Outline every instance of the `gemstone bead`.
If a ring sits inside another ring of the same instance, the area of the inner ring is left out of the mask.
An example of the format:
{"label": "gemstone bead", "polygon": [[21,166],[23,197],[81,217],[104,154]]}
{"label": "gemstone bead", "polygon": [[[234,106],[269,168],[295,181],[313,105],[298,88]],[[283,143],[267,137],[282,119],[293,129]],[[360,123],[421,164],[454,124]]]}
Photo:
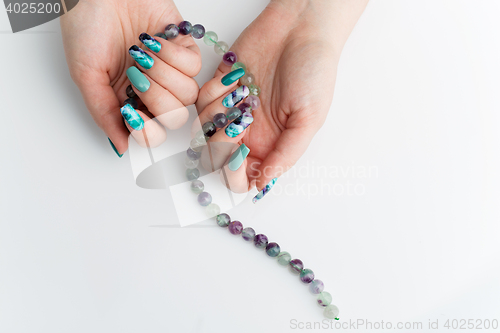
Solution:
{"label": "gemstone bead", "polygon": [[153,36],[162,38],[166,40],[167,38],[167,36],[163,33],[157,33]]}
{"label": "gemstone bead", "polygon": [[135,109],[139,108],[138,107],[138,104],[136,100],[133,98],[129,98],[124,101],[124,105],[129,104]]}
{"label": "gemstone bead", "polygon": [[241,111],[238,107],[233,107],[229,108],[226,115],[228,121],[232,121],[237,118],[241,116],[242,112]]}
{"label": "gemstone bead", "polygon": [[300,280],[305,283],[311,283],[314,279],[314,274],[312,270],[308,269],[303,269],[300,273]]}
{"label": "gemstone bead", "polygon": [[204,184],[202,181],[198,180],[193,180],[190,186],[191,190],[191,191],[197,194],[199,194],[203,192],[204,188]]}
{"label": "gemstone bead", "polygon": [[187,151],[187,156],[192,160],[197,160],[201,157],[201,153],[200,152],[196,152],[190,148],[188,148]]}
{"label": "gemstone bead", "polygon": [[203,206],[207,206],[212,202],[212,198],[210,194],[207,192],[203,192],[199,194],[197,199],[199,204]]}
{"label": "gemstone bead", "polygon": [[208,122],[202,125],[203,134],[204,132],[205,136],[209,137],[213,136],[216,132],[216,127],[212,122]]}
{"label": "gemstone bead", "polygon": [[254,84],[253,84],[249,86],[248,85],[249,93],[250,95],[259,96],[261,91],[261,88]]}
{"label": "gemstone bead", "polygon": [[129,98],[133,98],[137,97],[137,95],[134,90],[133,91],[132,85],[128,85],[126,89],[126,94]]}
{"label": "gemstone bead", "polygon": [[217,215],[216,220],[217,224],[221,227],[227,227],[231,221],[230,217],[228,214],[224,213]]}
{"label": "gemstone bead", "polygon": [[216,33],[212,31],[207,31],[209,32],[206,32],[203,38],[204,43],[209,46],[215,45],[216,42],[217,44],[218,38],[218,37]]}
{"label": "gemstone bead", "polygon": [[254,239],[255,235],[256,234],[254,229],[250,227],[249,227],[242,229],[242,238],[247,241],[251,241]]}
{"label": "gemstone bead", "polygon": [[201,143],[197,140],[196,139],[192,139],[190,142],[190,147],[193,151],[197,152],[201,152],[202,151],[204,146],[205,146],[205,142]]}
{"label": "gemstone bead", "polygon": [[241,111],[243,113],[247,112],[251,112],[252,110],[251,105],[245,102],[244,103],[240,103],[238,106],[238,107]]}
{"label": "gemstone bead", "polygon": [[268,237],[263,234],[257,234],[254,238],[254,243],[257,248],[264,248],[267,246],[268,242]]}
{"label": "gemstone bead", "polygon": [[177,25],[173,24],[169,24],[165,29],[165,32],[164,32],[167,38],[168,39],[172,39],[176,38],[179,34],[179,28]]}
{"label": "gemstone bead", "polygon": [[179,27],[179,32],[184,35],[189,35],[192,31],[193,28],[191,23],[188,21],[183,21],[179,24],[178,29]]}
{"label": "gemstone bead", "polygon": [[245,100],[246,103],[250,104],[250,105],[253,111],[259,108],[261,104],[260,98],[257,96],[253,95],[249,95]]}
{"label": "gemstone bead", "polygon": [[235,235],[241,234],[243,227],[242,223],[238,221],[231,221],[228,226],[228,228],[229,232]]}
{"label": "gemstone bead", "polygon": [[231,70],[233,71],[239,68],[243,68],[243,69],[246,73],[247,69],[246,71],[246,66],[241,62],[237,62],[232,65]]}
{"label": "gemstone bead", "polygon": [[229,47],[227,43],[223,41],[217,41],[219,42],[215,43],[214,48],[215,53],[222,56],[223,55],[229,50]]}
{"label": "gemstone bead", "polygon": [[225,114],[223,113],[216,113],[218,114],[214,115],[213,120],[214,125],[218,128],[222,128],[226,126],[228,122],[228,120]]}
{"label": "gemstone bead", "polygon": [[317,279],[316,279],[312,281],[309,286],[310,291],[314,294],[318,294],[322,292],[324,288],[324,285],[322,281]]}
{"label": "gemstone bead", "polygon": [[299,259],[294,259],[290,261],[290,268],[292,272],[299,273],[301,272],[304,266],[303,267],[303,262]]}
{"label": "gemstone bead", "polygon": [[281,265],[285,266],[289,264],[291,260],[291,255],[287,252],[284,251],[280,252],[277,258],[278,263]]}
{"label": "gemstone bead", "polygon": [[189,169],[193,169],[197,167],[199,163],[199,160],[192,160],[188,157],[186,156],[184,163],[185,167]]}
{"label": "gemstone bead", "polygon": [[339,310],[338,307],[332,304],[329,304],[324,310],[324,315],[326,318],[333,319],[337,319],[339,314]]}
{"label": "gemstone bead", "polygon": [[[253,121],[253,117],[251,113],[246,112],[236,119],[226,127],[225,131],[226,135],[232,138],[236,137],[237,136],[243,132]],[[262,190],[261,192],[258,193],[262,193]]]}
{"label": "gemstone bead", "polygon": [[237,63],[237,56],[234,52],[230,51],[224,54],[222,59],[223,63],[229,66],[232,66],[236,61]]}
{"label": "gemstone bead", "polygon": [[194,138],[196,141],[202,145],[204,145],[206,142],[206,138],[204,133],[203,130],[199,130],[201,131],[196,132]]}
{"label": "gemstone bead", "polygon": [[205,212],[208,217],[213,217],[218,215],[219,213],[220,215],[220,208],[217,204],[213,203],[211,203],[205,208]]}
{"label": "gemstone bead", "polygon": [[203,38],[205,34],[205,30],[204,26],[200,24],[197,24],[193,26],[191,34],[194,38],[198,39]]}
{"label": "gemstone bead", "polygon": [[330,293],[323,291],[318,295],[317,302],[320,306],[325,307],[331,304],[332,300],[332,297]]}
{"label": "gemstone bead", "polygon": [[240,77],[240,82],[242,85],[246,85],[249,86],[253,84],[255,84],[255,78],[253,74],[251,73],[246,73],[241,79]]}
{"label": "gemstone bead", "polygon": [[187,169],[186,172],[186,176],[189,181],[195,180],[199,178],[200,174],[200,173],[199,169],[195,168],[193,169]]}
{"label": "gemstone bead", "polygon": [[266,247],[266,252],[270,257],[274,257],[278,256],[280,252],[280,248],[278,244],[274,242],[270,242]]}

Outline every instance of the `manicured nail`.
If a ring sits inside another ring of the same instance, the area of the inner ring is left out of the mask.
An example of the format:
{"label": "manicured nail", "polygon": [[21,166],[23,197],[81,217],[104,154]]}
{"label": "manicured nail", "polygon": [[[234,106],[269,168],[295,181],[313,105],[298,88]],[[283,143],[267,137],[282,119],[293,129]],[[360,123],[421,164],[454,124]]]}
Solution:
{"label": "manicured nail", "polygon": [[154,60],[146,53],[142,50],[142,49],[135,45],[134,45],[129,48],[129,53],[136,62],[144,68],[146,69],[150,69],[153,65],[154,64]]}
{"label": "manicured nail", "polygon": [[230,108],[232,107],[241,101],[241,100],[249,95],[249,91],[248,87],[243,85],[243,86],[238,87],[237,89],[233,91],[227,96],[222,100],[222,105],[225,107]]}
{"label": "manicured nail", "polygon": [[242,68],[237,68],[239,69],[234,70],[222,77],[221,82],[223,85],[228,86],[235,82],[236,81],[240,78],[245,75],[245,70]]}
{"label": "manicured nail", "polygon": [[147,47],[152,51],[156,53],[160,51],[161,49],[161,43],[157,41],[157,40],[146,33],[141,33],[139,37],[139,40]]}
{"label": "manicured nail", "polygon": [[149,89],[150,85],[150,83],[148,79],[134,66],[128,68],[126,72],[127,76],[133,85],[141,92],[145,92]]}
{"label": "manicured nail", "polygon": [[118,156],[119,157],[121,158],[123,155],[124,154],[120,154],[111,140],[108,138],[110,145],[111,143],[112,148],[114,151]]}
{"label": "manicured nail", "polygon": [[229,160],[228,166],[231,171],[235,171],[239,169],[243,163],[243,162],[248,155],[250,151],[250,150],[244,143],[239,146],[239,147],[231,156]]}
{"label": "manicured nail", "polygon": [[133,129],[138,131],[143,129],[144,127],[144,122],[142,118],[134,108],[129,104],[125,104],[120,110],[123,117],[127,122]]}
{"label": "manicured nail", "polygon": [[255,203],[263,198],[272,188],[275,184],[277,180],[277,178],[274,178],[252,199],[252,202]]}
{"label": "manicured nail", "polygon": [[246,112],[236,119],[226,127],[225,132],[228,136],[232,138],[237,136],[243,132],[253,121],[254,120],[252,114],[248,112]]}

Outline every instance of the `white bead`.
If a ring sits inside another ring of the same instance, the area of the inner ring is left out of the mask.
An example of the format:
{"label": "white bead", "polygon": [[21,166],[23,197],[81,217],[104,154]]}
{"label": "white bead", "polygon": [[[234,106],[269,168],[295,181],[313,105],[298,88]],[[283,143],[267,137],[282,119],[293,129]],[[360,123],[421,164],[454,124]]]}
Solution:
{"label": "white bead", "polygon": [[202,130],[198,131],[195,135],[194,139],[200,143],[202,145],[204,145],[206,142],[206,138]]}
{"label": "white bead", "polygon": [[222,56],[223,55],[229,50],[229,47],[227,43],[223,41],[219,41],[214,45],[214,49],[215,53]]}
{"label": "white bead", "polygon": [[206,215],[209,217],[214,217],[220,214],[220,208],[217,204],[211,203],[205,209]]}
{"label": "white bead", "polygon": [[339,310],[338,307],[332,304],[331,304],[327,306],[324,311],[324,315],[326,318],[333,319],[337,318],[339,314]]}
{"label": "white bead", "polygon": [[193,139],[192,139],[190,143],[190,147],[193,151],[197,152],[201,152],[202,151],[205,144],[206,143],[201,143],[195,138]]}
{"label": "white bead", "polygon": [[189,169],[193,169],[197,167],[199,163],[199,160],[192,160],[188,158],[190,157],[186,157],[184,163],[185,167]]}

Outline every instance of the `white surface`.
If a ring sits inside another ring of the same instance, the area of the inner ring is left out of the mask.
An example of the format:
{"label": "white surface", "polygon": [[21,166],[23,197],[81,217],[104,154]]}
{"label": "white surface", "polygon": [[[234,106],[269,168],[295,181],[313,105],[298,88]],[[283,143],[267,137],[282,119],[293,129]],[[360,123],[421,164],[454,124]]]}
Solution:
{"label": "white surface", "polygon": [[[343,51],[334,100],[328,120],[294,171],[281,178],[270,196],[255,206],[247,202],[228,213],[267,235],[314,270],[332,294],[343,321],[362,319],[377,322],[423,321],[423,328],[437,319],[442,330],[445,319],[500,319],[500,244],[500,176],[499,60],[500,3],[494,1],[405,1],[372,0]],[[324,319],[305,285],[252,246],[216,227],[193,228],[151,227],[178,223],[168,191],[142,189],[135,185],[128,155],[118,159],[86,110],[76,87],[71,83],[63,53],[58,22],[54,21],[25,33],[0,35],[3,47],[0,92],[2,123],[0,154],[0,332],[275,332],[302,331],[290,328],[290,321],[312,322]],[[180,12],[192,22],[202,22],[230,44],[265,5],[265,0],[238,2],[238,11],[231,9],[235,1],[221,0],[215,5],[202,0],[178,1]],[[198,78],[200,85],[210,77],[218,61],[210,48],[202,48],[204,67]],[[0,31],[10,31],[6,13],[0,10]],[[353,176],[351,168],[373,170],[370,177]],[[348,184],[357,185],[358,195],[347,194]],[[328,166],[328,176],[311,175]]]}

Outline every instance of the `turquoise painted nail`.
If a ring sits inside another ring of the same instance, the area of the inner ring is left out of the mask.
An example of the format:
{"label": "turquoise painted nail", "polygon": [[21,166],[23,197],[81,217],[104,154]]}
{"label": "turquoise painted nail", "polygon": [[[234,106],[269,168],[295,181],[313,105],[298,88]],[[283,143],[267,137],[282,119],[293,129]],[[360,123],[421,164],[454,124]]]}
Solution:
{"label": "turquoise painted nail", "polygon": [[243,99],[249,95],[249,90],[247,86],[244,85],[239,87],[233,91],[222,100],[222,105],[225,107],[230,108],[234,106],[238,103]]}
{"label": "turquoise painted nail", "polygon": [[156,53],[158,53],[161,49],[161,43],[157,41],[157,40],[146,33],[142,33],[141,35],[140,33],[139,39],[142,43],[152,51]]}
{"label": "turquoise painted nail", "polygon": [[150,83],[148,79],[134,66],[128,68],[126,72],[127,76],[133,85],[141,92],[145,92],[149,89],[150,85]]}
{"label": "turquoise painted nail", "polygon": [[248,155],[250,151],[250,150],[245,144],[241,144],[237,150],[232,154],[229,160],[228,166],[231,171],[235,171],[239,169],[243,163],[243,162]]}
{"label": "turquoise painted nail", "polygon": [[133,129],[138,131],[143,129],[144,127],[144,122],[142,118],[134,108],[129,104],[125,104],[120,110],[123,117],[127,122]]}
{"label": "turquoise painted nail", "polygon": [[272,188],[275,184],[277,180],[277,178],[274,178],[252,199],[252,202],[255,203],[263,198]]}
{"label": "turquoise painted nail", "polygon": [[114,151],[118,156],[119,157],[121,158],[123,155],[124,154],[120,154],[111,140],[108,137],[109,142],[112,147],[112,148]]}
{"label": "turquoise painted nail", "polygon": [[253,121],[254,120],[252,114],[249,112],[245,112],[226,127],[225,132],[227,136],[233,138],[237,136],[243,132]]}
{"label": "turquoise painted nail", "polygon": [[240,78],[245,75],[245,71],[243,68],[239,68],[235,70],[234,70],[222,77],[221,82],[223,85],[228,86],[235,82],[236,81]]}
{"label": "turquoise painted nail", "polygon": [[134,45],[129,48],[129,53],[136,62],[141,66],[146,69],[150,69],[153,66],[154,62],[153,58],[152,58],[140,48],[138,46]]}

